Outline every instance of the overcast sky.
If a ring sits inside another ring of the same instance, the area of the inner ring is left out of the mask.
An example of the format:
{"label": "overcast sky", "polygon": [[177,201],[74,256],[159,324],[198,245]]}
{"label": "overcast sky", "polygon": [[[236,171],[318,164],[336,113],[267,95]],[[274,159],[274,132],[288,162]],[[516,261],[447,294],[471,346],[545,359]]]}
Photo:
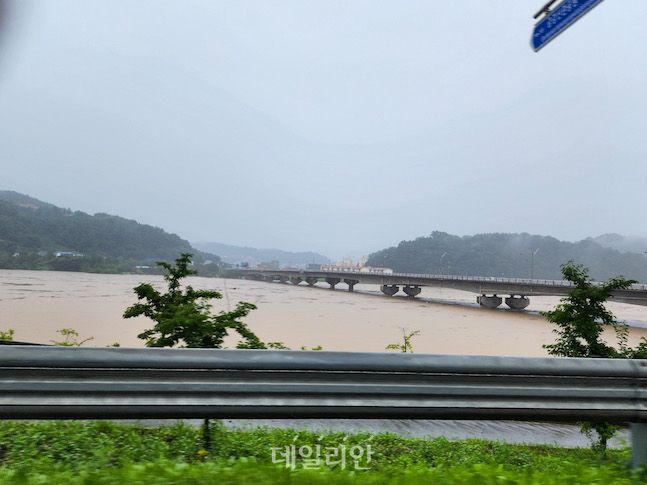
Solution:
{"label": "overcast sky", "polygon": [[460,234],[484,232],[530,232],[574,240],[607,232],[647,236],[647,2],[643,0],[607,0],[538,54],[529,47],[533,15],[545,0],[379,1],[375,0],[185,1],[37,1],[15,2],[0,47],[0,189],[16,190],[59,205],[92,213],[108,212],[158,226],[189,239],[292,250],[316,250],[333,257],[362,254],[437,230]]}

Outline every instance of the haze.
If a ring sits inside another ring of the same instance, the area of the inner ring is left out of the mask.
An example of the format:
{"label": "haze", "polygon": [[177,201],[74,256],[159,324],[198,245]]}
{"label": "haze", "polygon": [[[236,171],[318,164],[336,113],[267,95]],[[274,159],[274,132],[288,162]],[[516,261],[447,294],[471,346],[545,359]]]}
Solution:
{"label": "haze", "polygon": [[108,212],[158,226],[191,240],[320,252],[333,257],[368,252],[437,230],[460,234],[483,232],[531,232],[573,240],[608,232],[647,235],[644,222],[647,140],[647,63],[645,59],[647,4],[644,0],[607,0],[538,54],[529,49],[532,16],[544,0],[382,1],[72,1],[13,2],[0,48],[0,189],[16,190],[58,205],[88,212]]}

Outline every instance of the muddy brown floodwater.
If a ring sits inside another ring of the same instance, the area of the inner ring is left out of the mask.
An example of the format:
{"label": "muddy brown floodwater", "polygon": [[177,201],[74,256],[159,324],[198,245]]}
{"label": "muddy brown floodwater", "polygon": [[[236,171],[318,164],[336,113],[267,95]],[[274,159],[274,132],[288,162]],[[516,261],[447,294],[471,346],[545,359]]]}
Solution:
{"label": "muddy brown floodwater", "polygon": [[[415,352],[425,353],[479,355],[546,356],[542,345],[553,341],[552,326],[539,315],[537,311],[550,309],[559,301],[559,297],[532,297],[527,311],[520,312],[503,309],[491,310],[477,307],[474,294],[444,288],[424,288],[420,298],[386,297],[379,292],[377,286],[358,285],[354,294],[341,289],[330,291],[325,284],[314,288],[248,280],[233,280],[193,277],[186,280],[196,288],[218,289],[225,297],[215,303],[215,310],[232,308],[237,301],[249,301],[259,307],[245,320],[263,340],[283,342],[291,348],[321,346],[326,350],[353,351],[383,351],[386,345],[401,340],[401,328],[420,331],[420,335],[413,340]],[[125,308],[136,301],[132,290],[140,281],[150,282],[160,288],[164,287],[162,277],[139,275],[109,275],[57,272],[0,270],[0,329],[14,328],[16,340],[46,343],[57,338],[56,329],[73,327],[84,337],[94,337],[92,345],[102,346],[117,342],[124,346],[143,346],[137,335],[152,324],[146,318],[123,320],[122,315]],[[647,307],[611,303],[610,308],[620,318],[631,323],[630,342],[634,343],[647,334]]]}

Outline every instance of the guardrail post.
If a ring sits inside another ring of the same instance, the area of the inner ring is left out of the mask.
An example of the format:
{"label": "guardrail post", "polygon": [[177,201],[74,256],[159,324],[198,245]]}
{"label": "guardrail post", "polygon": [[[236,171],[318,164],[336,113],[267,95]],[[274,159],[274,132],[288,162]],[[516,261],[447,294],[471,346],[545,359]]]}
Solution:
{"label": "guardrail post", "polygon": [[636,468],[647,464],[647,423],[631,423],[630,429],[631,433],[632,455],[632,467]]}

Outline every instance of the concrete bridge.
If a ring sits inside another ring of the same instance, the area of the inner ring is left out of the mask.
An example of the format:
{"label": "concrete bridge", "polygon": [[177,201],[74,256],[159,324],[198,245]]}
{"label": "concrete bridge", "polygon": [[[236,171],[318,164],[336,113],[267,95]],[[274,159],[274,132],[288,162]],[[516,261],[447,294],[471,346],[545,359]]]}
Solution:
{"label": "concrete bridge", "polygon": [[[422,286],[452,288],[477,294],[477,301],[482,307],[495,308],[504,303],[512,309],[521,310],[528,306],[530,296],[566,296],[574,286],[569,281],[467,276],[437,275],[402,273],[383,274],[385,273],[357,271],[313,271],[291,270],[265,270],[249,269],[240,271],[242,278],[270,281],[290,282],[295,285],[306,284],[312,287],[319,282],[326,282],[333,291],[340,283],[349,291],[353,291],[356,284],[375,284],[380,286],[382,292],[386,295],[392,296],[401,291],[412,298],[420,294]],[[647,306],[647,285],[633,285],[630,289],[613,292],[613,301]]]}

